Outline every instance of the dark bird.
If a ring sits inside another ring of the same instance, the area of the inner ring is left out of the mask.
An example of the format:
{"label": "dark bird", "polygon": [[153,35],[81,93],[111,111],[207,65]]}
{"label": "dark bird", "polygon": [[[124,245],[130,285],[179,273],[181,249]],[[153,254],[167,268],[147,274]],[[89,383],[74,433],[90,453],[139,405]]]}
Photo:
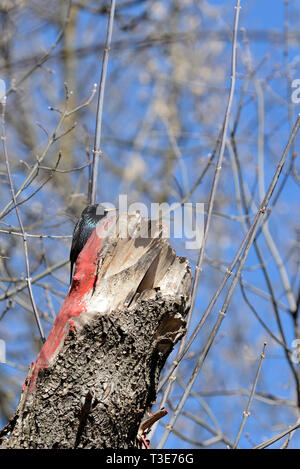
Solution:
{"label": "dark bird", "polygon": [[70,253],[70,261],[71,265],[70,276],[70,284],[72,281],[73,271],[73,267],[80,253],[96,227],[97,223],[106,216],[108,212],[116,209],[111,208],[107,208],[98,203],[94,205],[89,205],[83,210],[79,219],[76,224],[74,229],[72,243]]}

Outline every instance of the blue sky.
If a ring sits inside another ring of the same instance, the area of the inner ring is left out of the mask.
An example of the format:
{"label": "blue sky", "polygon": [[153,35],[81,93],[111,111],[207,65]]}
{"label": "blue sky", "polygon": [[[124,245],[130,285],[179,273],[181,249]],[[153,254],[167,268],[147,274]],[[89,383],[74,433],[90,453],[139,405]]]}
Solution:
{"label": "blue sky", "polygon": [[[283,66],[283,43],[275,43],[269,38],[252,37],[253,32],[284,32],[284,0],[254,1],[241,1],[242,7],[239,28],[245,28],[250,38],[249,44],[253,57],[254,67],[258,65],[265,55],[270,55],[257,74],[258,79],[268,83],[264,91],[265,119],[265,185],[269,183],[286,143],[290,130],[288,116],[289,92]],[[167,54],[162,53],[163,48],[154,47],[142,52],[144,62],[141,61],[140,52],[130,48],[122,50],[112,48],[109,65],[103,125],[103,150],[113,162],[125,167],[133,148],[118,147],[112,140],[117,135],[124,141],[136,138],[156,85],[154,75],[143,83],[140,78],[141,67],[146,70],[150,60],[157,61],[166,75],[171,74],[172,64]],[[214,385],[234,389],[251,387],[263,341],[267,336],[242,301],[238,288],[217,340],[195,385],[195,391],[203,392]],[[223,82],[214,82],[214,76],[207,85],[206,95],[198,102],[188,86],[183,86],[179,108],[185,119],[183,125],[185,133],[178,140],[191,184],[196,180],[202,166],[197,162],[198,153],[205,158],[213,149],[206,138],[209,131],[216,136],[223,120],[230,81],[230,55],[231,43],[227,40],[222,53],[216,58],[216,64],[224,70]],[[280,198],[270,222],[270,230],[277,246],[282,246],[284,240],[283,258],[290,273],[291,261],[288,257],[288,248],[295,236],[295,229],[298,225],[299,196],[297,183],[290,178]],[[257,189],[255,167],[257,159],[257,100],[250,97],[256,94],[254,84],[250,83],[247,97],[249,101],[243,110],[238,132],[239,148],[243,159],[245,177],[251,189]],[[258,390],[277,394],[286,399],[295,398],[290,375],[286,366],[282,350],[271,344],[267,349],[267,356]],[[251,437],[255,436],[257,443],[270,435],[270,427],[293,423],[294,411],[283,407],[270,412],[262,402],[255,401],[251,417],[246,427]],[[26,367],[36,356],[36,348],[30,346],[30,341],[23,330],[23,311],[17,310],[14,314],[6,315],[3,325],[7,339],[7,357],[14,362],[15,352],[22,352],[21,366]],[[55,72],[50,75],[49,81],[58,92],[45,95],[39,85],[42,75],[38,75],[33,90],[35,101],[34,118],[51,128],[55,126],[57,115],[44,110],[64,95],[62,71],[49,61]],[[152,130],[142,143],[144,159],[151,184],[159,186],[160,156],[159,150],[163,151],[168,140],[162,121],[156,119]],[[234,435],[247,401],[245,397],[212,396],[206,398],[213,411],[229,427]],[[226,265],[230,262],[243,235],[240,223],[223,221],[228,233],[220,242],[225,249],[218,251],[218,242],[208,243],[207,254],[213,258],[219,254]],[[192,322],[194,328],[221,278],[211,266],[206,266]],[[226,151],[217,198],[217,208],[221,206],[222,190],[231,203],[226,206],[226,214],[238,215],[229,156]],[[126,186],[121,179],[101,165],[101,174],[105,175],[99,191],[99,198],[114,201]],[[211,20],[201,28],[232,31],[235,1],[212,1],[208,4],[222,8],[222,15],[218,21]],[[86,68],[90,71],[83,88],[75,91],[79,101],[88,95],[100,72],[99,64],[95,65],[95,55],[81,58],[79,74]],[[215,86],[222,110],[213,117],[211,125],[200,124],[195,112],[214,112],[200,107]],[[81,164],[84,150],[83,125],[93,135],[95,106],[95,101],[90,111],[79,116],[80,130],[77,134],[76,161]],[[186,382],[217,313],[219,302],[195,345],[193,356],[182,365],[182,376]],[[245,77],[244,48],[239,34],[236,90],[231,115],[235,116]],[[246,264],[245,280],[266,290],[263,275],[253,268],[259,263],[253,249]],[[260,246],[266,254],[267,263],[274,282],[278,298],[286,304],[276,267],[265,243],[260,235]],[[51,239],[47,245],[48,262],[68,257],[68,241],[62,245]],[[273,311],[268,303],[249,295],[274,332],[278,333]],[[78,28],[84,33],[86,24],[94,25],[99,40],[104,40],[105,20],[97,21],[88,13],[84,13]],[[54,214],[61,201],[52,194],[49,199],[47,192],[41,192],[37,199],[48,216]],[[297,58],[300,54],[299,41],[289,45],[289,63],[296,61],[290,72],[292,78],[300,77],[300,72]],[[298,32],[299,12],[296,1],[290,1],[289,29]],[[293,324],[289,315],[281,311],[289,345],[294,337]],[[207,202],[209,185],[202,184],[192,198],[193,202]],[[73,221],[62,212],[60,234],[72,234]],[[198,401],[191,398],[184,409],[205,417],[206,415]],[[58,31],[49,26],[43,31],[44,46],[48,48]],[[5,365],[5,373],[22,384],[25,374]],[[172,240],[178,253],[188,255],[194,268],[197,255],[193,252],[185,253],[182,243]],[[68,275],[67,267],[61,277],[62,283],[50,279],[63,296],[67,290],[67,283],[63,283]],[[192,446],[171,434],[166,447],[187,447]],[[46,307],[45,292],[35,285],[34,290],[41,308]],[[29,158],[23,143],[17,140],[15,148],[22,157]],[[23,168],[14,174],[16,186],[20,186],[25,178]],[[24,270],[24,258],[13,259],[15,270]],[[249,347],[253,360],[246,361],[238,360]],[[174,171],[179,183],[183,184],[181,169],[178,164]],[[63,299],[53,296],[53,306],[57,312]],[[25,25],[20,41],[24,40],[33,24]],[[244,434],[240,442],[243,447],[251,447],[250,441]],[[17,225],[16,217],[12,213],[5,221]],[[182,389],[178,386],[174,391],[174,403],[179,397]],[[8,340],[18,332],[21,338],[17,343]],[[136,36],[132,33],[132,42],[143,36],[144,31],[139,31]],[[212,231],[218,228],[219,219],[213,218]],[[291,441],[291,447],[299,447],[300,438]],[[39,146],[46,141],[42,131],[39,137]],[[300,105],[293,105],[294,118],[299,111]],[[78,183],[79,177],[76,172],[73,177],[74,187]],[[125,32],[115,31],[118,37],[127,37]],[[227,365],[236,359],[234,370]],[[179,424],[179,428],[185,429],[184,418]],[[10,196],[7,191],[2,200],[9,200]],[[42,228],[52,230],[50,222]],[[145,196],[144,201],[150,205],[151,199]],[[11,143],[15,134],[10,129]],[[257,190],[253,199],[258,203]],[[115,96],[120,89],[122,98]],[[48,333],[51,324],[45,324]],[[80,44],[80,35],[75,44]],[[195,426],[195,440],[198,435]],[[95,38],[91,35],[91,43]]]}

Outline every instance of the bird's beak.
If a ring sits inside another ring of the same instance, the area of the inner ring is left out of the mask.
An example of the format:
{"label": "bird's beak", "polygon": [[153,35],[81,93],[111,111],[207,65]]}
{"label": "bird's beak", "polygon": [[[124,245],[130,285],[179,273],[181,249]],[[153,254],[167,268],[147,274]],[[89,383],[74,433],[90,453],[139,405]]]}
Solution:
{"label": "bird's beak", "polygon": [[107,208],[105,209],[107,212],[114,211],[118,211],[118,209],[116,208]]}

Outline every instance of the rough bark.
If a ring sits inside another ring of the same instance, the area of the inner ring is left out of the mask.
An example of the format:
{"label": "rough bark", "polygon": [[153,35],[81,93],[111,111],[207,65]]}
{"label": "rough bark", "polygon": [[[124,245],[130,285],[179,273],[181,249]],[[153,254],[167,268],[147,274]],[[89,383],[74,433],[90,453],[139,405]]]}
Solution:
{"label": "rough bark", "polygon": [[[30,368],[15,415],[1,432],[0,448],[121,448],[138,447],[137,432],[146,410],[155,402],[157,386],[161,370],[174,345],[185,333],[185,316],[189,308],[191,275],[187,260],[176,256],[168,241],[161,236],[161,226],[134,214],[107,218],[99,224],[78,258],[71,287],[47,340],[36,361]],[[127,224],[131,235],[124,238],[124,228]]]}

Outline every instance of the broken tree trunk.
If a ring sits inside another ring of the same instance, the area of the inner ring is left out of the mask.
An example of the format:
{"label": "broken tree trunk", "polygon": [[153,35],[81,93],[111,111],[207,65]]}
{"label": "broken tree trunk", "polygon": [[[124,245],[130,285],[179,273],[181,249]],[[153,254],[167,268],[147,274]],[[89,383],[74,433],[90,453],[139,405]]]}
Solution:
{"label": "broken tree trunk", "polygon": [[155,401],[158,381],[161,370],[174,345],[185,333],[185,318],[190,302],[191,274],[187,259],[178,257],[162,234],[161,226],[135,214],[130,215],[110,216],[100,222],[78,258],[71,288],[48,337],[36,361],[30,368],[15,415],[1,432],[0,448],[126,448],[139,447],[137,436],[139,426],[145,413]]}

